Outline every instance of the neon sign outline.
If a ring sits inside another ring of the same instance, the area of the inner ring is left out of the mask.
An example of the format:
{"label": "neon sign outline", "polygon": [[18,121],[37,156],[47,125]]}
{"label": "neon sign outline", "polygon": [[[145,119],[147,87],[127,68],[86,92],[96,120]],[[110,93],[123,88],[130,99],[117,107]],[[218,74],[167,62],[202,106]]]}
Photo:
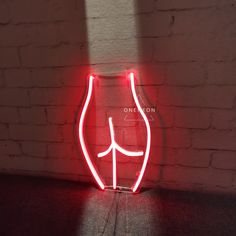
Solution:
{"label": "neon sign outline", "polygon": [[90,75],[89,78],[89,86],[86,99],[82,110],[79,122],[79,138],[82,150],[87,163],[90,170],[93,176],[97,183],[103,191],[105,188],[105,186],[102,180],[98,174],[93,164],[89,155],[89,153],[85,144],[84,137],[84,132],[83,134],[84,126],[84,121],[85,115],[87,111],[91,98],[93,86],[93,82],[95,78],[93,75]]}
{"label": "neon sign outline", "polygon": [[[79,139],[83,154],[90,170],[99,187],[103,190],[107,187],[99,175],[92,162],[84,140],[84,123],[85,115],[87,111],[91,99],[93,88],[93,82],[95,78],[94,75],[89,75],[89,85],[87,94],[86,98],[81,114],[79,122]],[[136,192],[140,184],[145,172],[149,158],[151,141],[151,131],[149,122],[147,117],[142,109],[137,96],[135,88],[135,80],[134,73],[130,72],[128,76],[130,82],[132,94],[133,98],[138,109],[145,123],[147,135],[146,149],[144,154],[144,158],[141,170],[134,184],[131,188],[132,192]],[[98,154],[97,157],[102,157],[106,155],[112,150],[113,164],[113,189],[116,189],[117,185],[116,174],[116,150],[117,150],[125,155],[130,156],[139,156],[143,155],[143,151],[137,152],[131,152],[124,149],[117,144],[115,140],[114,127],[113,129],[112,117],[109,117],[109,124],[111,139],[111,145],[105,151]]]}
{"label": "neon sign outline", "polygon": [[131,84],[131,89],[132,93],[136,106],[137,106],[140,113],[144,120],[146,127],[147,135],[146,152],[145,150],[143,165],[142,165],[140,173],[135,183],[131,188],[133,192],[137,192],[136,191],[138,188],[145,172],[149,157],[150,152],[151,138],[151,131],[149,122],[147,117],[143,111],[139,102],[138,99],[135,88],[134,75],[134,74],[132,71],[129,75],[130,82]]}

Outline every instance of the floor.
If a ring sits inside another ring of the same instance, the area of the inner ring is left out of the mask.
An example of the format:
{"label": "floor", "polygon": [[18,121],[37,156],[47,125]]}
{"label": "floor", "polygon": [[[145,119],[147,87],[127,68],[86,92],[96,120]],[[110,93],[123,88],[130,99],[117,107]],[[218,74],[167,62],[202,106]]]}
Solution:
{"label": "floor", "polygon": [[103,235],[168,235],[173,236],[184,235],[215,236],[220,235],[224,236],[231,235],[236,235],[236,197],[224,195],[208,194],[168,190],[148,190],[144,191],[139,194],[104,192],[100,191],[93,187],[80,183],[42,178],[0,175],[0,236],[48,236]]}

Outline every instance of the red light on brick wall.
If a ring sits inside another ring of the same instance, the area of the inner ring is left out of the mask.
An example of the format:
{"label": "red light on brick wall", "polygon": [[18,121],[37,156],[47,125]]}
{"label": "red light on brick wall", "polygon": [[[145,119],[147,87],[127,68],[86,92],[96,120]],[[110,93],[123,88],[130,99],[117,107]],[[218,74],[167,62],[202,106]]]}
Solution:
{"label": "red light on brick wall", "polygon": [[[136,192],[140,185],[143,178],[148,161],[149,157],[151,142],[151,132],[150,125],[148,119],[143,110],[141,106],[136,92],[135,85],[135,77],[133,72],[128,74],[128,79],[131,87],[132,97],[139,112],[141,116],[145,123],[147,137],[145,147],[145,151],[140,150],[136,151],[130,151],[123,148],[116,142],[114,128],[111,115],[108,119],[110,134],[110,139],[111,143],[106,150],[98,153],[97,157],[101,158],[111,153],[112,155],[112,168],[113,188],[115,191],[118,187],[127,189],[128,187],[117,186],[117,168],[116,151],[120,152],[125,156],[138,157],[143,155],[143,162],[137,178],[134,183],[132,187],[128,189],[133,192]],[[93,91],[93,83],[95,76],[90,74],[89,78],[89,82],[87,94],[85,102],[83,106],[79,121],[79,140],[83,155],[91,172],[92,175],[100,188],[103,189],[109,188],[102,179],[94,165],[92,161],[92,157],[89,152],[86,145],[84,134],[85,125],[84,124],[85,118],[90,102]]]}

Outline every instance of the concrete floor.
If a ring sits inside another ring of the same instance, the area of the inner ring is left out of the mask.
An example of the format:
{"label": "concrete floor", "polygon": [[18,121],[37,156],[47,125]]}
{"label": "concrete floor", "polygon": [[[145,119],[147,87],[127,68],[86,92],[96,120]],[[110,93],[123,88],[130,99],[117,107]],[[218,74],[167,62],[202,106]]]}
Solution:
{"label": "concrete floor", "polygon": [[168,190],[148,190],[136,195],[125,193],[102,192],[90,186],[73,182],[40,178],[0,175],[0,236],[53,236],[98,235],[166,235],[174,236],[183,235],[215,236],[220,235],[225,236],[229,235],[231,236],[236,235],[236,197],[223,195],[204,194],[188,192]]}

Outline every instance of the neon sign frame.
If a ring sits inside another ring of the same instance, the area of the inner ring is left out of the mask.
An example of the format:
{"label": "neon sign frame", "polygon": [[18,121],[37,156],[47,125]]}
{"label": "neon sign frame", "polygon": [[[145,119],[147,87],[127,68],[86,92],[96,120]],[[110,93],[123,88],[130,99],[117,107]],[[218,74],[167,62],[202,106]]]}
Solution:
{"label": "neon sign frame", "polygon": [[[141,151],[135,152],[128,151],[124,149],[117,144],[115,140],[115,134],[112,121],[112,117],[109,117],[109,124],[111,140],[111,145],[104,152],[98,153],[97,157],[102,157],[106,155],[112,151],[113,175],[113,189],[115,190],[117,187],[116,164],[116,150],[117,150],[125,155],[130,156],[140,156],[144,154],[144,158],[142,166],[139,174],[133,186],[130,188],[132,192],[136,192],[143,178],[147,165],[149,157],[150,152],[151,140],[151,131],[149,122],[147,117],[142,109],[140,104],[138,98],[135,88],[135,76],[133,72],[128,73],[128,80],[129,78],[131,88],[132,96],[137,107],[145,123],[146,128],[147,138],[145,152]],[[89,153],[85,143],[84,132],[84,122],[86,113],[88,109],[89,104],[91,100],[93,89],[93,87],[95,76],[90,74],[89,79],[89,83],[87,95],[82,110],[79,121],[79,126],[78,131],[80,144],[84,157],[91,172],[95,180],[99,187],[103,190],[109,187],[105,185],[105,183],[99,175],[92,161]]]}

